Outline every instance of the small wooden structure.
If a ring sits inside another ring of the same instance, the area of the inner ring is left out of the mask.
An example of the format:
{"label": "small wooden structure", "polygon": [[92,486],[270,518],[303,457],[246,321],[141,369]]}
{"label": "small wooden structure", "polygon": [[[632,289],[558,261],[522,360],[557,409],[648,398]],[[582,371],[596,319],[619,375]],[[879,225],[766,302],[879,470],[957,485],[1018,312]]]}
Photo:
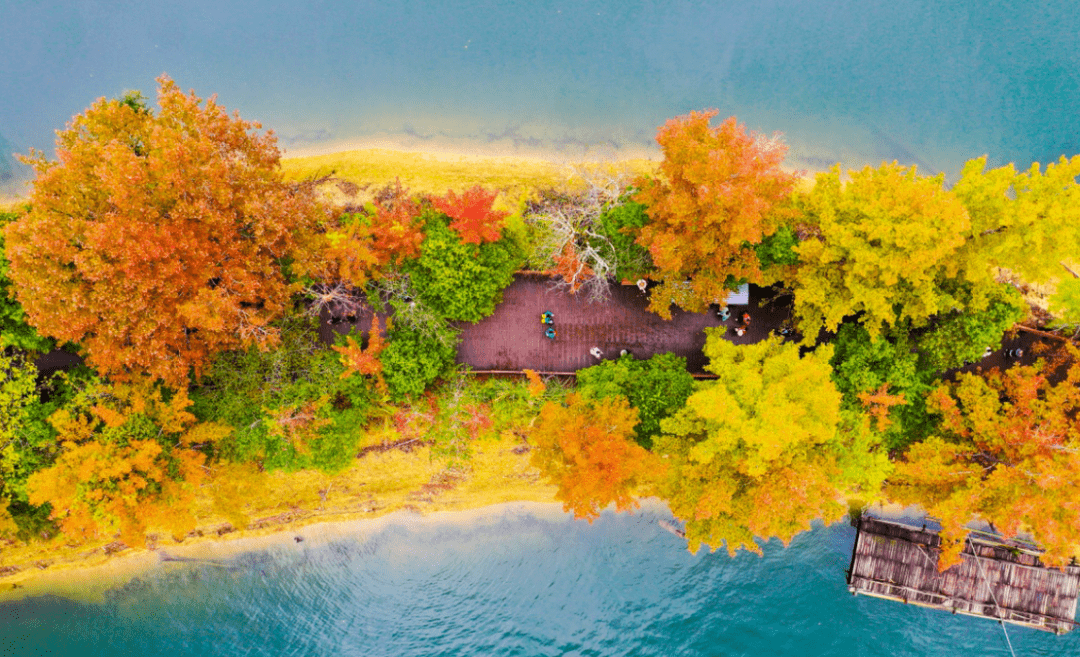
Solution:
{"label": "small wooden structure", "polygon": [[960,563],[939,574],[937,567],[940,539],[936,532],[863,515],[857,522],[857,532],[848,579],[849,591],[948,611],[999,620],[1059,634],[1069,631],[1075,626],[1080,567],[1074,564],[1060,570],[1042,566],[1038,549],[1026,543],[973,533],[966,542]]}

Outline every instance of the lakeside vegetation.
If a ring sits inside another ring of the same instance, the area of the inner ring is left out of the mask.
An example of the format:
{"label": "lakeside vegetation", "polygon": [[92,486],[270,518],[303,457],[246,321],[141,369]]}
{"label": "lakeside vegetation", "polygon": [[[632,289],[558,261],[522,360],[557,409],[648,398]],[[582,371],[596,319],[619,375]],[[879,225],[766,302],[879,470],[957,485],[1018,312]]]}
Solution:
{"label": "lakeside vegetation", "polygon": [[[786,542],[816,519],[837,520],[847,509],[842,502],[890,500],[920,505],[943,524],[942,568],[957,559],[970,519],[985,519],[1007,534],[1032,532],[1053,564],[1067,561],[1080,543],[1080,354],[1064,339],[1049,345],[1037,365],[942,378],[945,372],[977,359],[1031,312],[1020,292],[1029,285],[1058,285],[1045,322],[1075,328],[1080,310],[1071,260],[1080,250],[1080,156],[1021,172],[969,162],[955,186],[894,163],[843,174],[838,166],[806,185],[782,168],[786,148],[778,138],[749,133],[732,118],[712,128],[713,111],[673,118],[657,134],[664,158],[654,170],[591,166],[571,181],[541,169],[499,173],[497,160],[476,170],[441,169],[412,154],[370,169],[320,158],[281,164],[272,137],[162,78],[156,110],[137,94],[95,103],[58,137],[59,162],[32,155],[37,177],[29,204],[4,214],[0,310],[0,413],[4,564],[108,544],[135,547],[185,541],[213,525],[242,528],[285,503],[297,513],[343,494],[342,508],[394,510],[446,491],[474,489],[480,501],[517,499],[528,487],[561,500],[577,517],[594,518],[604,507],[633,508],[636,496],[657,495],[685,522],[688,546],[760,551],[758,542],[775,536]],[[673,307],[699,312],[743,282],[774,287],[793,302],[793,336],[736,347],[719,331],[707,330],[705,350],[715,381],[693,381],[681,360],[666,354],[644,361],[628,356],[580,371],[574,388],[527,371],[522,380],[475,380],[454,366],[459,324],[490,316],[515,270],[545,270],[570,291],[601,301],[617,279],[650,278],[650,311],[669,317]],[[339,338],[331,350],[317,340],[318,314],[347,320],[390,313],[392,320]],[[43,378],[31,358],[60,344],[79,351],[88,365]],[[406,187],[387,173],[415,170],[423,182]],[[526,460],[554,487],[537,487]],[[321,482],[291,489],[290,477]]]}

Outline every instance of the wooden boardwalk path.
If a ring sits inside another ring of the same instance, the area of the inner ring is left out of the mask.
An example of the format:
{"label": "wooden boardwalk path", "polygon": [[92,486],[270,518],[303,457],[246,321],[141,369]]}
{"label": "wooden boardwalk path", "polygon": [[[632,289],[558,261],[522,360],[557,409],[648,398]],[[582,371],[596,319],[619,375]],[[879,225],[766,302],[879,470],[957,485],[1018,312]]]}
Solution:
{"label": "wooden boardwalk path", "polygon": [[[555,290],[551,278],[537,275],[521,274],[504,290],[502,303],[496,307],[494,314],[474,325],[464,324],[457,360],[479,371],[490,370],[520,371],[525,368],[546,372],[572,372],[598,363],[589,352],[594,345],[601,350],[605,359],[618,357],[621,349],[627,349],[638,359],[669,352],[686,358],[690,372],[702,372],[706,361],[702,351],[705,341],[704,328],[722,325],[715,313],[690,313],[675,309],[671,320],[664,320],[646,310],[648,296],[634,286],[617,285],[613,287],[611,299],[602,303],[590,303],[566,290]],[[741,338],[729,329],[728,338],[737,343],[751,343],[762,339],[787,316],[783,309],[765,310],[754,307],[762,291],[751,288],[751,306],[732,306],[732,318],[725,323],[733,328],[737,316],[747,309],[752,315],[750,330]],[[557,336],[554,341],[544,337],[539,315],[546,309],[554,314]]]}

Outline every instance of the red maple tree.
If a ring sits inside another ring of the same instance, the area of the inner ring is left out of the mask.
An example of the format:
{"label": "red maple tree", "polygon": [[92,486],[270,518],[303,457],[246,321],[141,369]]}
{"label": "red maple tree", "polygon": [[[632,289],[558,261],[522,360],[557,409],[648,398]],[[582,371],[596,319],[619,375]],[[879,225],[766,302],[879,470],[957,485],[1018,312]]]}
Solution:
{"label": "red maple tree", "polygon": [[462,242],[477,244],[485,242],[494,242],[500,239],[503,222],[508,213],[491,209],[498,191],[488,191],[478,185],[466,190],[460,197],[450,189],[444,197],[430,197],[434,207],[454,220],[448,225],[459,234]]}

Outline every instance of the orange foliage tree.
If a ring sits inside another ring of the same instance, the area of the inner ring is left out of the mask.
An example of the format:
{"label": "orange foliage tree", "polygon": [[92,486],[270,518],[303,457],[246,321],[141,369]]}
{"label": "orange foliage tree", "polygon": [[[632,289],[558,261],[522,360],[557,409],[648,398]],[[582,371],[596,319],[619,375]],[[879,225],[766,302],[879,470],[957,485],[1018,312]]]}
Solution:
{"label": "orange foliage tree", "polygon": [[958,381],[941,385],[930,395],[929,406],[942,416],[942,435],[911,446],[890,479],[889,495],[902,504],[917,504],[942,522],[942,551],[938,565],[942,570],[957,562],[968,532],[965,525],[976,518],[988,521],[1008,537],[1029,531],[1045,550],[1044,562],[1060,565],[1068,562],[1080,540],[1080,381],[1080,366],[1074,365],[1065,380],[1054,385],[1039,365],[990,371],[987,375],[961,374]]}
{"label": "orange foliage tree", "polygon": [[549,273],[562,278],[569,287],[570,292],[575,294],[581,289],[583,285],[595,276],[594,270],[579,257],[573,243],[567,242],[564,246],[562,251],[553,256],[555,267]]}
{"label": "orange foliage tree", "polygon": [[484,242],[497,242],[501,237],[502,224],[508,213],[493,210],[492,206],[499,192],[486,190],[477,184],[459,196],[450,189],[444,197],[431,197],[431,202],[438,210],[451,218],[450,228],[458,233],[463,243],[480,244]]}
{"label": "orange foliage tree", "polygon": [[30,476],[27,487],[30,504],[51,504],[53,520],[58,521],[63,532],[73,538],[89,538],[116,533],[130,546],[143,546],[148,528],[162,528],[180,538],[196,524],[190,509],[195,489],[204,479],[204,455],[196,449],[229,435],[231,428],[217,423],[199,423],[186,408],[192,404],[183,390],[166,399],[161,388],[144,379],[131,384],[93,384],[50,418],[61,446],[61,454],[53,465]]}
{"label": "orange foliage tree", "polygon": [[355,339],[352,335],[346,336],[347,344],[343,346],[332,346],[334,350],[341,354],[341,361],[345,368],[340,378],[346,378],[355,373],[364,376],[371,376],[375,379],[377,388],[384,391],[386,386],[382,376],[383,367],[378,358],[379,353],[385,348],[386,344],[381,332],[378,317],[374,315],[368,335],[368,346],[365,350]]}
{"label": "orange foliage tree", "polygon": [[642,228],[637,242],[649,250],[663,285],[654,289],[649,310],[669,318],[672,295],[665,288],[689,281],[694,295],[680,297],[687,310],[700,310],[715,299],[723,299],[729,277],[762,283],[761,265],[753,248],[782,225],[778,207],[793,190],[795,177],[779,168],[787,150],[776,134],[771,138],[748,132],[732,116],[716,128],[709,128],[709,121],[719,112],[712,110],[674,118],[659,129],[657,140],[663,152],[660,177],[641,181],[633,200],[646,205],[649,222]]}
{"label": "orange foliage tree", "polygon": [[614,503],[618,512],[638,506],[632,494],[636,487],[653,479],[664,468],[657,457],[633,441],[633,430],[638,421],[637,412],[624,398],[583,399],[574,393],[566,398],[566,405],[550,402],[542,406],[537,427],[533,434],[535,445],[531,463],[558,487],[557,499],[563,501],[565,510],[572,511],[576,518],[596,519],[603,508]]}
{"label": "orange foliage tree", "polygon": [[192,365],[197,371],[211,353],[244,345],[272,344],[277,334],[267,324],[281,313],[291,291],[281,272],[282,260],[294,249],[294,240],[318,219],[319,212],[309,191],[284,184],[277,175],[279,153],[273,133],[257,134],[258,125],[228,114],[211,98],[204,103],[164,76],[159,79],[158,112],[144,108],[139,97],[97,101],[57,136],[57,161],[49,161],[40,152],[23,159],[37,171],[30,212],[6,227],[6,251],[15,292],[33,325],[44,335],[81,344],[90,363],[117,381],[145,371],[175,386],[185,384]]}

